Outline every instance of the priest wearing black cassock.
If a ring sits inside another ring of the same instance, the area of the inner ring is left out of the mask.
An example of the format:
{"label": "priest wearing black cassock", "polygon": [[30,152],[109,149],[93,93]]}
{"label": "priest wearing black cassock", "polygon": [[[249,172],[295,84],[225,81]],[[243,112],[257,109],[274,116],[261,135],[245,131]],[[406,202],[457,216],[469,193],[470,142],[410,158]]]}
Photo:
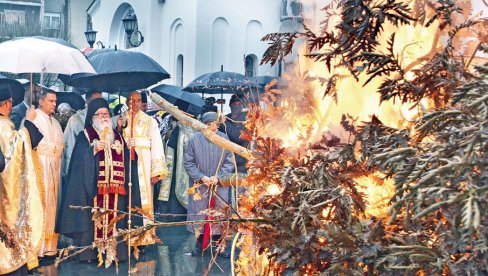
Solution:
{"label": "priest wearing black cassock", "polygon": [[[110,238],[117,235],[117,229],[127,229],[127,217],[114,225],[110,226],[110,222],[117,214],[112,211],[93,220],[91,210],[82,210],[70,208],[69,205],[80,206],[93,206],[105,209],[128,211],[128,200],[129,164],[132,163],[132,191],[139,191],[137,176],[137,161],[130,161],[130,155],[123,137],[112,127],[108,103],[104,99],[100,98],[89,103],[85,124],[85,129],[77,136],[68,171],[66,187],[63,195],[57,223],[57,232],[73,239],[75,246],[87,246],[97,241],[106,240],[108,245],[97,248],[101,253],[114,256],[115,240]],[[127,260],[127,246],[125,242],[120,242],[117,246],[116,258],[120,261]],[[98,253],[93,250],[88,250],[77,256],[79,261],[84,261],[96,260]],[[139,193],[132,192],[132,207],[140,207],[140,200]],[[136,217],[132,217],[132,226],[143,224]],[[122,121],[117,123],[122,125]]]}

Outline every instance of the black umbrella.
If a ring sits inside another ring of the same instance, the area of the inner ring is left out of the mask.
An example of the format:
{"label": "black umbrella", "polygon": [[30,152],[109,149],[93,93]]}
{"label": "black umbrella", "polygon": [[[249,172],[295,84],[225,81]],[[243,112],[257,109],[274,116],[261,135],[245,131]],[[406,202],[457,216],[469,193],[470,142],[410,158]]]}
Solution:
{"label": "black umbrella", "polygon": [[170,103],[174,105],[179,98],[183,95],[184,91],[182,91],[182,87],[172,85],[162,84],[151,89],[151,91],[156,93],[162,97]]}
{"label": "black umbrella", "polygon": [[10,90],[10,91],[12,95],[12,102],[13,100],[12,106],[14,106],[22,102],[24,98],[24,89],[21,83],[18,81],[14,79],[8,78],[8,77],[1,74],[0,75],[0,90]]}
{"label": "black umbrella", "polygon": [[[228,94],[243,95],[244,92],[259,88],[259,86],[249,78],[241,74],[233,72],[229,72],[223,71],[223,67],[221,67],[221,71],[217,72],[208,73],[200,76],[182,90],[194,93],[202,93],[202,98],[204,93],[211,94],[221,94],[221,99],[223,98],[223,94]],[[223,109],[223,103],[221,103],[221,112]]]}
{"label": "black umbrella", "polygon": [[56,108],[62,103],[68,103],[74,111],[75,110],[80,110],[85,108],[85,101],[81,95],[77,93],[73,92],[56,92],[57,100],[57,104]]}
{"label": "black umbrella", "polygon": [[84,54],[88,57],[92,57],[96,55],[109,52],[113,52],[117,50],[110,48],[104,48],[100,49],[95,49]]}
{"label": "black umbrella", "polygon": [[251,77],[251,80],[259,86],[259,88],[257,89],[250,89],[252,90],[246,92],[245,94],[245,98],[250,102],[254,103],[258,103],[259,101],[259,96],[260,94],[265,92],[265,86],[269,84],[272,80],[277,80],[277,83],[270,88],[275,89],[277,89],[286,87],[286,82],[283,78],[279,77],[269,76],[259,76],[257,77]]}
{"label": "black umbrella", "polygon": [[200,76],[189,84],[182,90],[194,93],[221,94],[243,94],[244,89],[245,90],[254,88],[258,88],[258,85],[249,78],[241,74],[233,72],[228,72],[221,70],[223,71],[208,73]]}
{"label": "black umbrella", "polygon": [[190,93],[185,91],[180,90],[183,88],[176,86],[163,84],[155,87],[150,90],[155,93],[156,93],[165,99],[172,104],[176,106],[181,110],[190,114],[197,116],[202,113],[205,102],[199,95]]}
{"label": "black umbrella", "polygon": [[[88,57],[103,53],[108,52],[112,52],[116,50],[109,48],[104,48],[102,49],[95,49],[91,51],[84,53],[84,54],[88,59]],[[58,74],[58,79],[60,79],[64,84],[69,85],[71,84],[69,84],[71,77],[70,75],[60,74]],[[79,74],[76,76],[81,76],[85,74]]]}
{"label": "black umbrella", "polygon": [[156,61],[140,52],[104,49],[97,53],[88,54],[88,59],[96,71],[96,74],[76,74],[71,77],[68,84],[75,87],[92,88],[98,89],[102,91],[110,92],[133,91],[137,89],[145,88],[162,80],[171,77]]}
{"label": "black umbrella", "polygon": [[251,80],[256,83],[261,87],[263,88],[273,80],[277,80],[277,83],[272,87],[275,88],[285,87],[286,83],[284,79],[280,77],[266,76],[259,76],[257,77],[252,77]]}

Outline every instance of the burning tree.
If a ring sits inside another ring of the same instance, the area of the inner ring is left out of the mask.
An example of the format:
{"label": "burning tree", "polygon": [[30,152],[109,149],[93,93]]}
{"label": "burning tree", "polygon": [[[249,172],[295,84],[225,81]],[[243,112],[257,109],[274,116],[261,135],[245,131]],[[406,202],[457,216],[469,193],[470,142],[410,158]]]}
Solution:
{"label": "burning tree", "polygon": [[[265,264],[259,271],[281,273],[288,270],[309,274],[321,272],[355,274],[452,274],[467,273],[477,275],[488,273],[487,218],[486,214],[487,202],[488,124],[487,65],[470,66],[477,50],[485,49],[487,18],[470,17],[470,2],[461,1],[356,1],[334,1],[324,11],[328,17],[318,35],[305,25],[303,33],[274,33],[262,38],[270,43],[262,62],[273,64],[291,52],[296,39],[303,38],[307,41],[306,56],[314,61],[308,67],[309,71],[294,77],[286,76],[292,84],[283,91],[268,91],[270,109],[266,111],[251,110],[248,136],[256,139],[255,158],[251,161],[247,183],[250,195],[242,198],[245,213],[266,219],[272,223],[245,227],[240,230],[251,234],[241,239],[244,248],[252,248],[267,258],[255,260],[253,250],[242,251],[239,272],[250,273],[244,268],[251,263],[255,268]],[[375,105],[363,112],[365,102],[357,101],[353,115],[346,114],[348,108],[341,101],[348,102],[348,95],[358,90],[367,94]],[[310,80],[319,81],[326,89],[314,87]],[[386,190],[386,195],[376,196],[377,189]],[[278,194],[269,193],[270,187],[278,187]],[[372,208],[379,208],[380,212],[367,212]]]}

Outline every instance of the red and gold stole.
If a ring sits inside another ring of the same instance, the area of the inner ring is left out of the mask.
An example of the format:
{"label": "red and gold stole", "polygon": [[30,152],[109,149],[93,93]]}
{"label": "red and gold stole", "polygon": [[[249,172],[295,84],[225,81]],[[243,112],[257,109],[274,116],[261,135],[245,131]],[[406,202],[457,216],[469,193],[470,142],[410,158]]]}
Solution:
{"label": "red and gold stole", "polygon": [[[108,243],[116,243],[116,241],[106,239],[114,236],[116,232],[116,226],[115,222],[110,228],[110,223],[117,215],[118,195],[125,196],[127,193],[124,186],[125,182],[124,149],[122,137],[118,132],[114,130],[114,142],[106,149],[97,153],[99,156],[99,172],[97,182],[98,191],[97,195],[94,199],[94,207],[99,207],[108,210],[113,210],[113,212],[109,212],[100,216],[94,216],[93,221],[95,227],[94,240],[104,240]],[[92,127],[85,128],[85,134],[88,139],[90,144],[100,140],[100,134]],[[113,247],[101,245],[99,249],[105,250]],[[103,141],[105,134],[101,133]]]}
{"label": "red and gold stole", "polygon": [[[116,194],[125,195],[127,194],[124,187],[125,181],[124,151],[123,141],[121,136],[117,131],[113,130],[114,134],[114,141],[110,147],[110,151],[106,150],[98,152],[99,158],[98,192],[98,194]],[[86,127],[85,132],[90,144],[100,140],[100,137],[97,131],[92,127]],[[110,152],[110,154],[106,153]]]}

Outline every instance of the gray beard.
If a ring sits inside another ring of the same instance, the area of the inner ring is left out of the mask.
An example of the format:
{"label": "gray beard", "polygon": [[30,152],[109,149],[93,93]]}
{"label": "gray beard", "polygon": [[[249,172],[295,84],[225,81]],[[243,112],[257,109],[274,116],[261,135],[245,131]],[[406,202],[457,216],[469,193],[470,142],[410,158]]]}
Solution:
{"label": "gray beard", "polygon": [[106,134],[105,139],[105,143],[106,143],[110,145],[114,142],[114,133],[110,122],[108,123],[102,122],[99,120],[94,120],[93,122],[93,126],[97,132],[100,136],[100,139],[104,130],[104,129],[108,129],[108,131]]}

